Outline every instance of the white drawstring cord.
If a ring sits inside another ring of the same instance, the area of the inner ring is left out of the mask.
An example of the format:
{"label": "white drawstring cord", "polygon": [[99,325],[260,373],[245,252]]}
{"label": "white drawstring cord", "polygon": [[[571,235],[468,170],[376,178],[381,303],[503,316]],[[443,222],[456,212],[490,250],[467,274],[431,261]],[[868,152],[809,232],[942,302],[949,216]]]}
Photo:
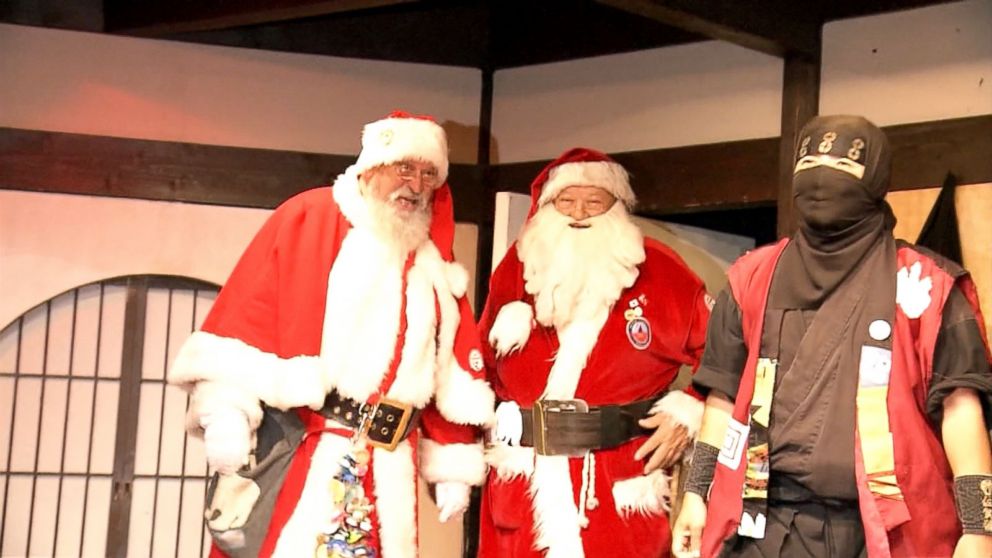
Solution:
{"label": "white drawstring cord", "polygon": [[588,527],[589,523],[589,519],[586,514],[586,510],[593,510],[597,508],[599,504],[595,491],[595,455],[590,451],[585,454],[583,458],[582,481],[580,492],[579,511],[580,509],[579,522],[580,527],[584,529]]}

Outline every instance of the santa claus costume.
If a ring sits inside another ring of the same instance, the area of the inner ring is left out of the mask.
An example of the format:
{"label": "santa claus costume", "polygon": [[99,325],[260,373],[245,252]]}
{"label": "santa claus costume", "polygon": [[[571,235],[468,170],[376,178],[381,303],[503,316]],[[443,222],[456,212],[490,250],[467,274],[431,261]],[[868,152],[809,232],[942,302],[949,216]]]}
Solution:
{"label": "santa claus costume", "polygon": [[[644,475],[645,461],[633,458],[649,433],[635,424],[647,413],[665,412],[695,436],[704,407],[695,393],[679,391],[665,393],[683,365],[696,366],[703,347],[708,313],[705,286],[670,248],[644,238],[626,213],[635,202],[626,171],[604,154],[577,147],[552,162],[532,183],[532,210],[519,241],[509,251],[492,276],[488,301],[480,325],[492,385],[499,401],[494,443],[486,450],[490,469],[482,503],[480,557],[667,557],[670,541],[668,521],[669,475],[660,469]],[[578,223],[556,211],[551,200],[568,186],[599,186],[618,198],[609,211]],[[555,426],[589,430],[588,418],[593,420],[593,439],[585,449],[572,447],[568,455],[541,455],[562,442]],[[558,410],[542,414],[536,406],[559,406]],[[548,424],[543,441],[539,419]],[[562,407],[553,400],[571,400]]]}
{"label": "santa claus costume", "polygon": [[[197,434],[215,418],[235,411],[245,416],[256,439],[249,465],[237,473],[215,476],[209,495],[207,519],[216,542],[212,555],[253,556],[296,557],[334,554],[341,539],[369,549],[368,556],[403,558],[417,556],[417,471],[429,482],[481,484],[485,469],[477,427],[491,421],[494,396],[484,380],[476,328],[466,299],[467,272],[451,260],[454,224],[447,174],[447,146],[443,130],[430,119],[396,113],[364,127],[360,158],[329,187],[303,192],[281,205],[261,229],[237,265],[200,330],[185,343],[168,378],[192,392],[189,429]],[[441,186],[433,193],[429,237],[409,252],[382,230],[359,178],[368,169],[410,159],[434,164]],[[361,427],[373,439],[380,428],[396,448],[367,447],[353,435]]]}

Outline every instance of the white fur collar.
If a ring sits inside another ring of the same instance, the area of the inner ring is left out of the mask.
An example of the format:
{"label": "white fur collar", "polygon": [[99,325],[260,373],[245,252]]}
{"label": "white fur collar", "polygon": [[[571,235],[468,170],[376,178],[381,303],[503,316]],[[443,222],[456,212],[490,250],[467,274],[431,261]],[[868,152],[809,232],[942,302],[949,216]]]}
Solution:
{"label": "white fur collar", "polygon": [[355,228],[367,229],[371,227],[370,215],[366,203],[363,199],[358,178],[358,173],[354,166],[350,166],[341,174],[337,178],[332,189],[332,194],[342,213]]}

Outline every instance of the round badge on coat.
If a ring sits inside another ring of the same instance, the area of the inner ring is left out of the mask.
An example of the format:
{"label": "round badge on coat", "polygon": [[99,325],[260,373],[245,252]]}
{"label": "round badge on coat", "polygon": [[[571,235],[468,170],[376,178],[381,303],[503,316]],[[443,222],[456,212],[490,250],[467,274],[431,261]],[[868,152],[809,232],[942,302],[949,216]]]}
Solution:
{"label": "round badge on coat", "polygon": [[481,353],[478,349],[472,349],[468,356],[469,364],[471,369],[476,372],[480,372],[484,366],[484,361],[483,357]]}
{"label": "round badge on coat", "polygon": [[647,348],[651,342],[652,334],[650,325],[648,321],[642,317],[638,317],[628,321],[626,328],[626,332],[628,339],[634,348],[639,350],[643,350]]}
{"label": "round badge on coat", "polygon": [[879,319],[871,322],[868,329],[870,337],[877,341],[883,341],[889,338],[891,334],[891,326],[887,321]]}

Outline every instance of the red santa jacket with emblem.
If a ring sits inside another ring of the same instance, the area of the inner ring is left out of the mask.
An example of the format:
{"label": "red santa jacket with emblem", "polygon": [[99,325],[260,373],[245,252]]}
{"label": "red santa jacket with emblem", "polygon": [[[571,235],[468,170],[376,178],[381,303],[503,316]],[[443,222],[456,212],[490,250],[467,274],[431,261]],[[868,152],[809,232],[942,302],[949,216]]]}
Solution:
{"label": "red santa jacket with emblem", "polygon": [[[633,454],[647,438],[640,437],[615,448],[592,452],[590,459],[534,455],[532,448],[499,445],[486,450],[491,469],[483,495],[479,556],[483,558],[541,556],[593,557],[604,556],[649,557],[667,556],[670,540],[667,516],[668,478],[661,470],[643,476],[644,461],[634,461]],[[603,328],[587,341],[594,344],[586,365],[573,373],[581,374],[575,396],[593,406],[628,403],[656,397],[667,389],[683,365],[696,366],[702,352],[708,315],[704,286],[675,253],[659,243],[645,239],[646,261],[640,265],[637,281],[618,298]],[[500,401],[513,401],[528,409],[545,389],[554,359],[569,356],[558,354],[559,340],[554,328],[536,326],[524,347],[497,360],[491,346],[485,349],[491,383]],[[506,305],[533,304],[524,289],[523,266],[513,245],[492,276],[488,301],[480,322],[480,337],[487,339],[498,314]],[[697,395],[676,391],[655,407],[673,415],[696,434],[703,406]],[[643,321],[630,327],[624,313],[634,307],[641,308]],[[577,502],[594,503],[586,506],[587,528],[577,526]],[[534,551],[536,540],[543,540],[548,551]]]}
{"label": "red santa jacket with emblem", "polygon": [[[413,435],[392,452],[376,448],[372,455],[379,540],[384,558],[416,557],[416,470],[429,482],[452,481],[481,484],[485,469],[477,427],[490,421],[494,398],[482,376],[477,333],[466,298],[467,272],[452,262],[453,223],[450,194],[446,185],[435,193],[431,240],[419,248],[411,261],[397,260],[395,268],[373,276],[361,263],[376,256],[368,253],[366,232],[352,226],[363,205],[355,176],[340,176],[334,187],[309,190],[283,203],[259,231],[224,286],[202,328],[185,343],[170,373],[170,382],[182,385],[194,392],[190,420],[195,431],[197,417],[225,405],[244,410],[254,428],[261,419],[260,402],[280,409],[297,409],[306,424],[322,426],[323,419],[306,407],[319,408],[330,389],[365,402],[390,370],[397,376],[386,396],[422,409],[420,447]],[[326,433],[312,438],[320,443],[304,443],[295,456],[274,511],[263,553],[284,556],[313,555],[316,537],[305,518],[327,513],[326,483],[315,483],[316,495],[304,490],[304,481],[314,475],[332,475],[349,444],[347,437]],[[351,287],[374,281],[383,287],[344,315],[334,315],[330,297],[346,308]]]}
{"label": "red santa jacket with emblem", "polygon": [[[920,317],[910,318],[897,304],[893,329],[892,362],[887,403],[890,427],[895,451],[895,472],[904,500],[892,500],[874,494],[868,489],[861,440],[856,436],[855,457],[860,509],[865,530],[868,555],[873,558],[898,558],[951,556],[960,534],[953,496],[953,476],[937,432],[932,428],[926,413],[926,403],[932,372],[932,360],[945,301],[956,284],[978,314],[978,323],[982,324],[975,285],[967,274],[954,277],[943,270],[937,262],[904,243],[897,250],[897,268],[921,267],[920,277],[932,280],[929,303]],[[733,296],[741,307],[743,332],[749,352],[733,412],[733,420],[747,425],[762,330],[764,311],[775,266],[789,239],[785,239],[776,244],[756,250],[740,258],[728,272]],[[742,512],[742,490],[747,460],[741,459],[736,469],[721,461],[717,464],[708,504],[707,523],[703,534],[702,557],[717,556],[724,542],[737,531]],[[747,451],[745,435],[736,452]]]}

